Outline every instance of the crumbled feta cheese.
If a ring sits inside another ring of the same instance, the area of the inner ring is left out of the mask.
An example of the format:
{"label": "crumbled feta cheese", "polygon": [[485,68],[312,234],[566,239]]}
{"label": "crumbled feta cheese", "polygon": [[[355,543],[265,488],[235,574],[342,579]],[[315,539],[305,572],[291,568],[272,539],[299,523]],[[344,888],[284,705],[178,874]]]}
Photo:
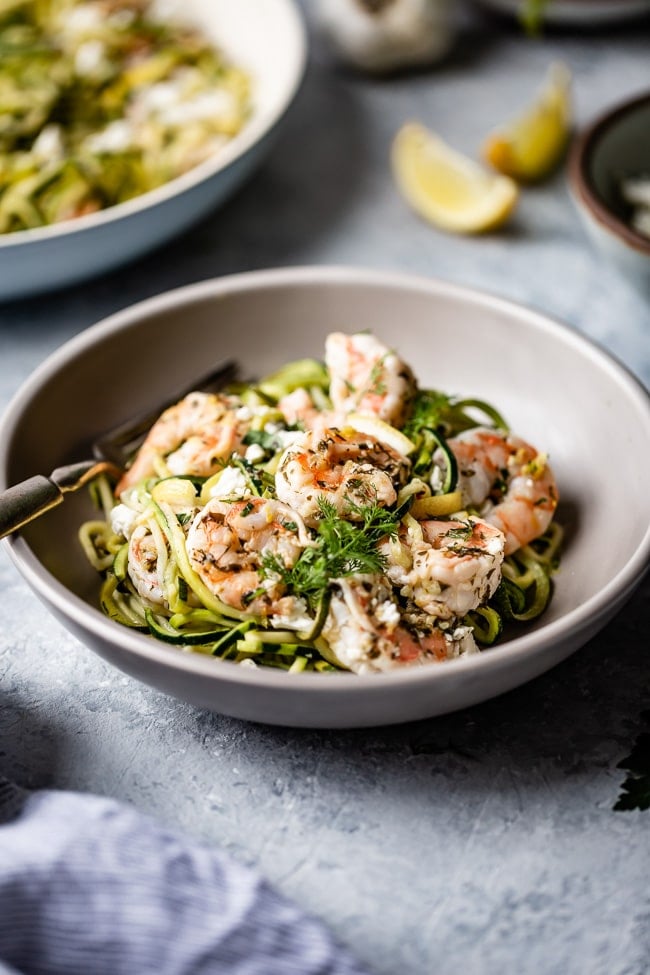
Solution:
{"label": "crumbled feta cheese", "polygon": [[245,458],[249,463],[254,464],[264,459],[265,455],[264,449],[258,444],[250,444],[247,448],[245,454]]}
{"label": "crumbled feta cheese", "polygon": [[102,130],[87,137],[85,141],[85,147],[88,151],[96,153],[118,153],[129,149],[133,143],[133,132],[130,124],[125,120],[115,120]]}
{"label": "crumbled feta cheese", "polygon": [[282,629],[288,629],[297,631],[304,630],[309,630],[313,625],[313,619],[308,615],[306,601],[300,597],[296,597],[292,600],[289,613],[272,615],[271,620],[272,626]]}
{"label": "crumbled feta cheese", "polygon": [[138,515],[138,512],[124,504],[118,504],[112,510],[110,516],[110,521],[112,530],[116,535],[121,535],[128,540],[133,532]]}
{"label": "crumbled feta cheese", "polygon": [[275,439],[283,450],[293,445],[298,442],[304,437],[304,433],[302,431],[290,430],[278,430],[275,434]]}
{"label": "crumbled feta cheese", "polygon": [[249,669],[257,669],[258,666],[254,659],[250,658],[246,658],[240,661],[239,666],[248,668]]}
{"label": "crumbled feta cheese", "polygon": [[49,124],[44,127],[39,134],[32,145],[31,153],[40,159],[47,162],[61,160],[64,154],[64,150],[61,127],[55,124]]}
{"label": "crumbled feta cheese", "polygon": [[104,58],[105,50],[105,46],[100,40],[88,40],[80,45],[75,53],[74,64],[75,70],[78,75],[82,77],[90,77],[96,74],[101,67]]}
{"label": "crumbled feta cheese", "polygon": [[236,114],[237,110],[237,103],[233,94],[225,89],[211,92],[202,92],[191,98],[171,104],[160,112],[160,120],[164,125],[175,126],[184,125],[192,121],[204,121],[226,117]]}
{"label": "crumbled feta cheese", "polygon": [[451,638],[455,640],[462,640],[473,632],[471,626],[456,626],[451,634]]}
{"label": "crumbled feta cheese", "polygon": [[163,111],[179,104],[182,98],[182,79],[177,79],[158,83],[143,87],[138,93],[135,103],[138,110],[145,114],[150,114]]}
{"label": "crumbled feta cheese", "polygon": [[397,626],[400,620],[400,615],[398,606],[394,603],[390,601],[385,601],[378,604],[375,613],[376,618],[379,622],[389,626]]}
{"label": "crumbled feta cheese", "polygon": [[247,421],[251,420],[253,416],[253,412],[249,406],[243,405],[238,408],[235,412],[236,419],[243,421]]}
{"label": "crumbled feta cheese", "polygon": [[218,499],[235,497],[242,498],[251,495],[251,491],[247,480],[244,474],[239,468],[233,467],[224,468],[224,470],[216,483],[210,490],[210,497]]}
{"label": "crumbled feta cheese", "polygon": [[487,553],[491,555],[500,555],[504,549],[504,537],[501,535],[496,535],[488,539],[486,549]]}
{"label": "crumbled feta cheese", "polygon": [[98,4],[79,4],[66,11],[61,23],[62,31],[66,37],[74,38],[89,33],[102,26],[103,14],[102,7]]}

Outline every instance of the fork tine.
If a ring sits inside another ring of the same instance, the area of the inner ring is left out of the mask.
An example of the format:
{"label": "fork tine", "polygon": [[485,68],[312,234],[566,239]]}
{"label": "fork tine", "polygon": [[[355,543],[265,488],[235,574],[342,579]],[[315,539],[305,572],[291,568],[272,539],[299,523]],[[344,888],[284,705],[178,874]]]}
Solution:
{"label": "fork tine", "polygon": [[96,439],[92,447],[93,456],[98,459],[108,461],[123,469],[133,453],[142,442],[148,431],[164,410],[176,403],[193,391],[216,392],[238,377],[238,364],[233,360],[226,360],[207,374],[178,390],[166,400],[151,410],[133,417],[124,423],[113,428]]}

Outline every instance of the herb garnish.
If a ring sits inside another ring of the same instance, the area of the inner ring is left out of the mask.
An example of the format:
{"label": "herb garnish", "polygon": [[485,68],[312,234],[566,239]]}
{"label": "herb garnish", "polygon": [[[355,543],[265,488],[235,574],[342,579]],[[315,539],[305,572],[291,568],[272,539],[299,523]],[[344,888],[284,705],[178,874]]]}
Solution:
{"label": "herb garnish", "polygon": [[450,432],[450,425],[446,422],[451,406],[450,397],[434,390],[419,390],[415,397],[412,414],[404,427],[403,432],[409,439],[414,439],[423,429],[438,430],[446,435]]}
{"label": "herb garnish", "polygon": [[353,522],[347,520],[339,514],[334,505],[322,497],[318,497],[319,519],[316,529],[317,535],[314,544],[303,551],[294,566],[288,568],[276,555],[267,554],[263,559],[263,568],[266,573],[278,575],[287,587],[306,597],[312,606],[318,603],[332,579],[357,574],[374,574],[385,570],[385,558],[377,548],[378,543],[387,536],[394,537],[397,533],[401,514],[384,509],[375,501],[365,504],[358,504],[350,499],[346,499],[349,510],[358,520]]}
{"label": "herb garnish", "polygon": [[[411,416],[402,430],[405,435],[416,442],[423,430],[431,430],[445,437],[452,437],[463,431],[480,425],[487,424],[501,430],[509,429],[502,416],[489,404],[477,399],[459,399],[431,389],[421,389],[416,393]],[[480,419],[467,412],[468,408],[482,415]]]}
{"label": "herb garnish", "polygon": [[373,364],[369,377],[368,385],[366,390],[364,390],[364,395],[375,395],[380,396],[386,394],[386,385],[384,381],[384,366],[386,358],[393,353],[387,352]]}
{"label": "herb garnish", "polygon": [[246,445],[257,445],[267,452],[274,452],[278,447],[275,437],[275,435],[264,430],[250,430],[244,435],[243,442]]}

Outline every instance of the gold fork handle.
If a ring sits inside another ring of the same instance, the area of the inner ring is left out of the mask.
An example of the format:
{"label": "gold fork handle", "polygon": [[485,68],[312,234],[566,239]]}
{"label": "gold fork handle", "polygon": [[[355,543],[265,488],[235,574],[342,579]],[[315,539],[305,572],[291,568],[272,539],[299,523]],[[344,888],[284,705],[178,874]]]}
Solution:
{"label": "gold fork handle", "polygon": [[63,499],[63,494],[59,487],[48,478],[42,475],[35,475],[5,490],[0,496],[0,539],[12,533],[59,504]]}
{"label": "gold fork handle", "polygon": [[9,488],[0,494],[0,538],[16,531],[57,505],[62,501],[65,493],[78,490],[101,474],[109,474],[115,481],[122,472],[110,462],[104,461],[88,460],[57,468],[50,476],[35,475]]}

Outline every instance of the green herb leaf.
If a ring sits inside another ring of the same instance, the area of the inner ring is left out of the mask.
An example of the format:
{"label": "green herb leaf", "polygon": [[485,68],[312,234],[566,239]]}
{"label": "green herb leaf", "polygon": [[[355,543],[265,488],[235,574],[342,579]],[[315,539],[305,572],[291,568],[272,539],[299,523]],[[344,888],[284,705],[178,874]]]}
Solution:
{"label": "green herb leaf", "polygon": [[351,500],[347,500],[349,510],[358,520],[350,521],[341,516],[330,502],[321,497],[318,501],[320,518],[317,527],[317,537],[313,545],[305,549],[293,567],[287,568],[277,556],[268,555],[262,560],[265,572],[279,575],[288,588],[306,597],[312,606],[318,602],[322,594],[327,590],[332,579],[357,574],[375,574],[385,570],[385,559],[377,547],[379,542],[388,536],[395,537],[399,524],[399,515],[382,507],[375,501],[365,504],[358,504]]}
{"label": "green herb leaf", "polygon": [[263,430],[250,430],[244,435],[243,442],[246,445],[259,445],[264,450],[272,453],[276,451],[277,446],[274,435]]}
{"label": "green herb leaf", "polygon": [[[452,437],[465,430],[481,425],[489,425],[505,431],[508,427],[504,419],[489,403],[475,399],[459,399],[431,389],[420,389],[416,394],[411,416],[403,428],[405,435],[417,443],[424,430],[431,430],[444,437]],[[467,411],[472,409],[478,417]]]}

